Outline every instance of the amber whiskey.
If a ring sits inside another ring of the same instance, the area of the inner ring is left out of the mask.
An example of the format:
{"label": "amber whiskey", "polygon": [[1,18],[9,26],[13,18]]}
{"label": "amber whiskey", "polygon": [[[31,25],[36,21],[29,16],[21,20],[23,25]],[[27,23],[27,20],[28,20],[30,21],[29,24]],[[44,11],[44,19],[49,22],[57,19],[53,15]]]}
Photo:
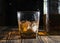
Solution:
{"label": "amber whiskey", "polygon": [[27,21],[20,21],[19,24],[19,30],[21,34],[21,38],[25,39],[24,38],[26,39],[27,38],[36,38],[36,36],[38,29],[38,22],[36,21],[29,21],[25,20]]}

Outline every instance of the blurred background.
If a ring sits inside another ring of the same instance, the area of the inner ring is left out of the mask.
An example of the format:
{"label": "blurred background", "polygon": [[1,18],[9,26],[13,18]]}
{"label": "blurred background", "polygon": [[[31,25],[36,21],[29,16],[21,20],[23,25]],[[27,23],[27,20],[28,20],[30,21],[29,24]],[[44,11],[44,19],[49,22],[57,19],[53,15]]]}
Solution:
{"label": "blurred background", "polygon": [[40,24],[39,28],[42,29],[47,29],[48,32],[51,32],[51,35],[53,31],[59,32],[58,33],[59,35],[60,27],[60,0],[0,0],[0,26],[18,26],[17,19],[17,11],[34,11],[39,10],[40,12],[40,22],[39,26]]}
{"label": "blurred background", "polygon": [[[43,11],[43,0],[32,0],[34,1],[30,0],[29,1],[27,0],[0,0],[0,25],[3,26],[17,26],[17,11],[37,11],[35,10],[39,9],[41,13],[41,16],[43,16],[42,15]],[[41,18],[42,21],[42,17]]]}

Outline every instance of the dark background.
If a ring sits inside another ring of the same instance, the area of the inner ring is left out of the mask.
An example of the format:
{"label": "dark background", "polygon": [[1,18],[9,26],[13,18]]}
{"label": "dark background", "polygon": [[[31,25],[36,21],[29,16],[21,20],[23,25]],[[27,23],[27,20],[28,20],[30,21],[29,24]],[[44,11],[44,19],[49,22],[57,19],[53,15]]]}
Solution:
{"label": "dark background", "polygon": [[17,11],[37,11],[35,10],[39,9],[41,14],[40,15],[40,26],[43,26],[43,21],[42,23],[43,19],[43,0],[0,0],[0,26],[17,26],[18,25],[17,20]]}

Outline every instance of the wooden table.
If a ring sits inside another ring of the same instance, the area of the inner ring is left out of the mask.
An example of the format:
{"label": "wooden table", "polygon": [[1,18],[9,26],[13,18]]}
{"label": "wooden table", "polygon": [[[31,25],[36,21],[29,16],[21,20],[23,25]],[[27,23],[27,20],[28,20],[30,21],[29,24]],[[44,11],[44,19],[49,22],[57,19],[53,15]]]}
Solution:
{"label": "wooden table", "polygon": [[[60,43],[60,36],[38,36],[37,39],[20,39],[20,37],[18,32],[18,29],[16,27],[15,28],[12,28],[12,27],[7,27],[6,25],[5,27],[0,27],[0,43],[21,43],[21,40],[22,40],[22,43]],[[18,34],[15,33],[16,31]],[[10,35],[10,34],[12,34]],[[13,35],[11,36],[11,35]]]}
{"label": "wooden table", "polygon": [[[38,38],[36,39],[24,39],[23,38],[22,43],[60,43],[60,36],[38,36]],[[0,40],[0,43],[21,43],[21,39],[17,39],[15,40]]]}

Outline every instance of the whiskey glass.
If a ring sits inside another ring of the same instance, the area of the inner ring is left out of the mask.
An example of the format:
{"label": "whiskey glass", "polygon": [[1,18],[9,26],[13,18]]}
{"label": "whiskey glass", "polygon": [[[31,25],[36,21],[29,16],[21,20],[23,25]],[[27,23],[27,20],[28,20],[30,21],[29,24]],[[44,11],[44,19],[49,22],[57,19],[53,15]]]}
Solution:
{"label": "whiskey glass", "polygon": [[37,36],[39,24],[40,12],[41,11],[17,11],[17,15],[18,23],[18,28],[20,33],[21,39],[27,39],[36,38]]}

